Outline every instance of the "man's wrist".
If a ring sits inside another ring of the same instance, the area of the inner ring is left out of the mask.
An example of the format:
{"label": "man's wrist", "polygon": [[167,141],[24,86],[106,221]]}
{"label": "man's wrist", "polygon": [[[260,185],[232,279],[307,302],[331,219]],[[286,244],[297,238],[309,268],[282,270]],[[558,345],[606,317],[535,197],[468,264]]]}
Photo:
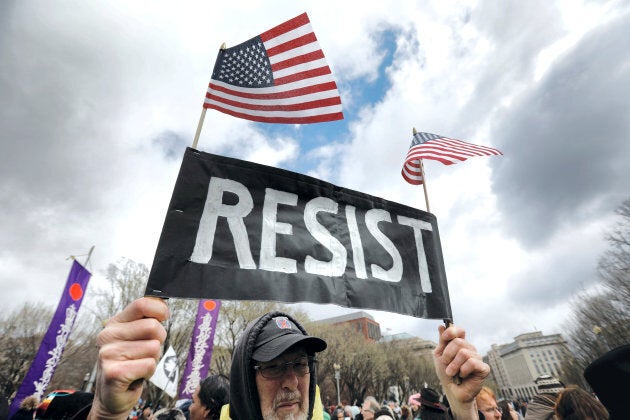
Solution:
{"label": "man's wrist", "polygon": [[104,409],[95,399],[89,412],[85,420],[125,420],[128,418],[129,412],[117,413],[112,413],[108,410]]}
{"label": "man's wrist", "polygon": [[455,420],[469,420],[473,419],[476,420],[480,418],[475,402],[466,404],[452,405],[449,409],[449,413],[451,418]]}

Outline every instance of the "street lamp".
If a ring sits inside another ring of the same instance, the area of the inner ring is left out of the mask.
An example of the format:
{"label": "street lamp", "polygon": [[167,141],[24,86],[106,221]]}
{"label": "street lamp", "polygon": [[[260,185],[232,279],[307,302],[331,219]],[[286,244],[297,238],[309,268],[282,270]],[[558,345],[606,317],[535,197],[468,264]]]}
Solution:
{"label": "street lamp", "polygon": [[405,397],[409,396],[411,394],[409,388],[410,379],[409,376],[405,375],[403,378],[404,388],[403,397],[403,401],[407,400],[406,399]]}
{"label": "street lamp", "polygon": [[340,385],[339,387],[340,373],[341,365],[337,363],[334,363],[333,366],[335,373],[334,378],[335,376],[337,388],[337,402],[339,406],[341,405],[340,396]]}

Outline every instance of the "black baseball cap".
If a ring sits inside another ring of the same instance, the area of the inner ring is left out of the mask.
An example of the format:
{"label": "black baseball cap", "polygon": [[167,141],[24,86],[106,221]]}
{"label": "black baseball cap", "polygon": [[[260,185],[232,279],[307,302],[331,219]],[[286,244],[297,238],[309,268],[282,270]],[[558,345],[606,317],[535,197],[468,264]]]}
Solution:
{"label": "black baseball cap", "polygon": [[326,342],[322,339],[304,334],[288,317],[282,316],[278,316],[269,320],[262,329],[256,340],[252,357],[255,361],[267,362],[279,356],[288,349],[298,344],[305,349],[308,354],[313,354],[324,350],[327,346]]}

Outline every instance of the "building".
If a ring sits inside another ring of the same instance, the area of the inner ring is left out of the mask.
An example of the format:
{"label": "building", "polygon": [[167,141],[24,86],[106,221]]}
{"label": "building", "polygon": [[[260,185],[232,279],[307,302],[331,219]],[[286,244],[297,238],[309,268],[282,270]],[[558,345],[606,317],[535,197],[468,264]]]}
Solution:
{"label": "building", "polygon": [[433,361],[433,351],[437,345],[435,342],[427,340],[405,333],[400,333],[398,334],[388,335],[381,338],[380,342],[387,343],[392,342],[398,348],[409,349],[415,356],[422,357],[430,361]]}
{"label": "building", "polygon": [[362,334],[366,340],[373,342],[380,340],[381,336],[380,326],[371,315],[363,311],[359,311],[348,314],[324,319],[317,321],[318,323],[336,325],[349,325],[349,326]]}
{"label": "building", "polygon": [[537,394],[537,388],[536,379],[542,376],[558,377],[561,364],[564,359],[570,356],[566,340],[560,334],[544,335],[540,331],[518,335],[514,338],[514,342],[501,345],[493,344],[486,357],[487,362],[490,366],[495,380],[499,389],[499,396],[505,398],[530,398]]}

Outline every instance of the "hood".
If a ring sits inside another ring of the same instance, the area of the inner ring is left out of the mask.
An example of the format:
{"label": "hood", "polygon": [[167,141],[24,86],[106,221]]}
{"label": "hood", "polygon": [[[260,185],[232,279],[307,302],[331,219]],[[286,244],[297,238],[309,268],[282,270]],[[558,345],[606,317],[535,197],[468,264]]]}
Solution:
{"label": "hood", "polygon": [[525,418],[527,420],[551,420],[556,418],[554,412],[554,406],[549,406],[546,402],[542,403],[536,401],[537,395],[533,400],[528,403]]}
{"label": "hood", "polygon": [[[230,394],[229,415],[232,420],[247,420],[262,419],[262,416],[255,378],[255,372],[252,361],[252,355],[255,342],[263,327],[273,318],[279,316],[285,316],[306,335],[306,330],[292,317],[284,312],[275,311],[264,315],[250,322],[237,341],[233,355],[230,373]],[[310,376],[309,393],[309,405],[308,418],[312,418],[313,408],[315,400],[316,384],[316,368],[314,368]]]}

